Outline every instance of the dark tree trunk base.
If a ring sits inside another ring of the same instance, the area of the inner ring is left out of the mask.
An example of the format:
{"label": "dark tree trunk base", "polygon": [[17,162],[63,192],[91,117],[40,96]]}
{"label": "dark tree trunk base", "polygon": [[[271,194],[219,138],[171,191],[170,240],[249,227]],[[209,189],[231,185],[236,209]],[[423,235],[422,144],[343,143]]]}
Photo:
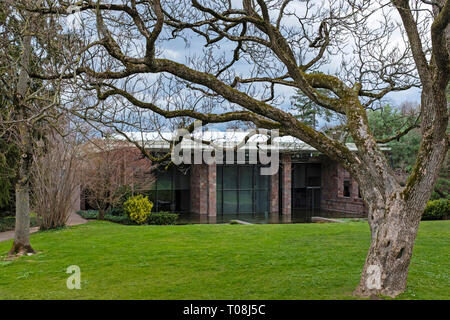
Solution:
{"label": "dark tree trunk base", "polygon": [[13,246],[11,249],[8,253],[8,255],[13,255],[30,254],[28,253],[34,254],[35,252],[31,246],[30,244],[26,245],[19,243],[14,242]]}

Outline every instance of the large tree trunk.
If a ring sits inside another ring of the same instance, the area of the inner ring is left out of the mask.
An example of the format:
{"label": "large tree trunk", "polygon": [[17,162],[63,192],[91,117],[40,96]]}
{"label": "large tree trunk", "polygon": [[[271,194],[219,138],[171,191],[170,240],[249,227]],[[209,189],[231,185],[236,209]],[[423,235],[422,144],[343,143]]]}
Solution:
{"label": "large tree trunk", "polygon": [[[405,187],[401,187],[388,179],[393,177],[388,168],[381,170],[384,175],[382,181],[377,184],[384,186],[380,189],[375,183],[366,181],[362,183],[364,194],[369,195],[365,200],[369,207],[368,218],[371,231],[371,243],[359,284],[354,293],[361,296],[382,295],[394,297],[403,292],[406,288],[408,270],[419,225],[423,211],[430,197],[442,166],[448,149],[448,141],[446,133],[448,122],[445,94],[442,89],[433,91],[431,90],[422,92],[422,110],[433,110],[436,116],[431,122],[429,119],[430,115],[424,115],[422,123],[422,132],[423,138],[414,169],[409,178]],[[378,192],[372,191],[378,188]]]}
{"label": "large tree trunk", "polygon": [[16,193],[16,213],[15,232],[15,236],[13,245],[9,253],[10,255],[20,253],[35,253],[30,244],[29,231],[30,222],[29,197],[29,184],[27,180],[24,184],[17,183],[15,191]]}
{"label": "large tree trunk", "polygon": [[369,211],[369,221],[371,228],[371,243],[359,284],[354,293],[361,296],[384,295],[394,297],[405,291],[409,266],[422,212],[420,212],[409,207],[401,198],[401,194],[399,191],[393,198],[393,200],[387,202],[384,207],[379,208],[371,207]]}
{"label": "large tree trunk", "polygon": [[[24,105],[17,105],[20,117],[18,126],[19,144],[22,153],[18,172],[18,181],[16,185],[16,212],[15,235],[14,242],[9,254],[24,253],[33,253],[34,251],[30,245],[29,234],[30,217],[29,206],[29,183],[31,168],[33,145],[32,143],[31,128],[26,119],[28,114]],[[23,53],[21,59],[21,68],[19,74],[19,78],[17,87],[18,99],[22,102],[26,97],[29,85],[28,69],[31,55],[31,36],[27,35],[23,37]]]}

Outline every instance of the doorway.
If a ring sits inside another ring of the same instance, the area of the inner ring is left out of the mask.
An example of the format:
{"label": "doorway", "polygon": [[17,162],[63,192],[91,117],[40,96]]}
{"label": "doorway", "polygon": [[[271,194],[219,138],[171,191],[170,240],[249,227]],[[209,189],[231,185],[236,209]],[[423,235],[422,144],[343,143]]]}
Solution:
{"label": "doorway", "polygon": [[291,197],[293,213],[304,210],[316,210],[320,209],[321,197],[321,164],[296,163],[292,163],[292,184],[291,188],[292,192]]}

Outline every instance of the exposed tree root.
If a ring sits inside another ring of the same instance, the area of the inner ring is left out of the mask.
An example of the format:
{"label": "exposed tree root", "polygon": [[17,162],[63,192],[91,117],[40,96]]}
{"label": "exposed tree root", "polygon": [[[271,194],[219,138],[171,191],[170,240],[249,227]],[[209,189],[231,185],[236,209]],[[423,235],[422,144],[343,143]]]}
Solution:
{"label": "exposed tree root", "polygon": [[31,246],[32,245],[27,244],[27,245],[21,243],[17,243],[15,241],[11,249],[8,253],[9,256],[15,255],[34,254],[35,252]]}

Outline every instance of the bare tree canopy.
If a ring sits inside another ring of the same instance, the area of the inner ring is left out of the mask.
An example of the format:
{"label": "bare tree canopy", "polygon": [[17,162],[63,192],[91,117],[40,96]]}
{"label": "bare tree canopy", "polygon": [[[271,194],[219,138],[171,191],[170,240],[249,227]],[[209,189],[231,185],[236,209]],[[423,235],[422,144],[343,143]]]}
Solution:
{"label": "bare tree canopy", "polygon": [[[66,79],[73,91],[67,93],[66,100],[84,99],[86,105],[70,110],[87,121],[97,121],[121,131],[127,126],[143,130],[150,128],[186,127],[191,131],[196,118],[205,124],[244,121],[261,128],[279,129],[281,134],[299,138],[340,163],[354,176],[361,188],[362,196],[368,207],[372,241],[356,294],[362,295],[381,294],[395,296],[405,290],[408,269],[420,218],[448,149],[447,125],[448,115],[445,91],[450,75],[449,53],[450,49],[450,2],[445,0],[425,1],[394,0],[390,1],[348,0],[310,1],[264,0],[118,1],[81,1],[70,8],[61,1],[47,1],[43,7],[28,8],[32,11],[64,17],[73,11],[79,20],[75,31],[82,40],[76,47],[78,56],[69,69],[54,73],[33,73],[34,78],[43,80]],[[422,141],[415,167],[405,186],[400,185],[369,128],[366,111],[391,92],[407,90],[413,87],[421,87],[421,122]],[[283,109],[283,90],[298,89],[314,103],[346,118],[346,126],[358,149],[357,153],[352,152],[342,143],[314,129]],[[195,50],[182,61],[170,48],[181,43]],[[164,119],[177,119],[171,123]]]}
{"label": "bare tree canopy", "polygon": [[[67,70],[61,67],[65,62],[60,50],[65,47],[59,33],[60,27],[53,17],[47,17],[19,8],[14,1],[1,1],[0,6],[0,97],[1,110],[0,115],[0,137],[19,154],[13,176],[15,181],[16,210],[15,237],[13,246],[9,253],[34,253],[29,240],[30,182],[33,157],[44,142],[45,132],[51,127],[57,128],[61,113],[56,111],[60,100],[61,82],[57,79],[45,81],[30,78],[30,74],[37,72],[59,72]],[[31,1],[20,1],[21,5],[28,5]],[[40,1],[32,3],[39,5]]]}

